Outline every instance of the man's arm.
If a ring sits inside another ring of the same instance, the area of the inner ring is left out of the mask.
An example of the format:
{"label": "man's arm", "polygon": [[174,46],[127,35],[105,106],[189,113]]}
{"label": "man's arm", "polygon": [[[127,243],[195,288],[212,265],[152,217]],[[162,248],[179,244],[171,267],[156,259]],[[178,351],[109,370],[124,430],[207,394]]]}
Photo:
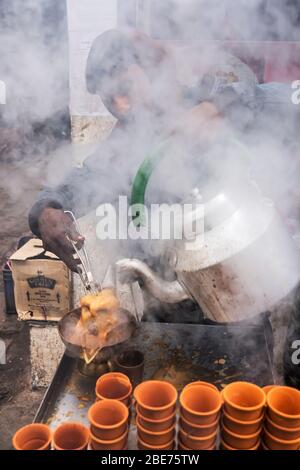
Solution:
{"label": "man's arm", "polygon": [[84,184],[85,181],[89,181],[95,177],[96,177],[95,173],[90,169],[89,165],[84,164],[81,168],[74,168],[68,174],[62,184],[55,187],[47,187],[42,190],[38,196],[38,199],[29,212],[29,225],[32,232],[39,237],[41,237],[39,225],[39,219],[42,213],[46,208],[50,208],[58,210],[70,210],[78,212],[80,214],[84,213],[84,207],[85,205],[84,196],[88,196],[88,189],[92,190],[93,185],[88,185]]}
{"label": "man's arm", "polygon": [[78,218],[90,211],[99,204],[103,202],[113,202],[121,190],[120,184],[125,178],[117,175],[120,170],[115,162],[117,156],[116,152],[121,132],[117,129],[108,140],[101,145],[94,154],[87,158],[81,168],[75,168],[67,175],[62,184],[52,188],[46,188],[40,193],[37,201],[31,209],[29,215],[29,225],[33,233],[43,240],[45,249],[53,252],[69,266],[74,272],[78,269],[72,254],[73,252],[71,244],[67,240],[66,234],[74,241],[78,243],[79,248],[85,241],[76,231],[70,217],[63,211],[72,210]]}

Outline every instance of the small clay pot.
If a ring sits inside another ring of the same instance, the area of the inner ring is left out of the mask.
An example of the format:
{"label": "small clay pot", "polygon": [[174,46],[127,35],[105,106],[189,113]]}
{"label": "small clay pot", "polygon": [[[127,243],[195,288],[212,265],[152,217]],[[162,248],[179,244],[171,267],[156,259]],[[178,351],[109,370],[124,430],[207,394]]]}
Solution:
{"label": "small clay pot", "polygon": [[230,446],[225,442],[222,440],[221,439],[220,446],[220,450],[229,450],[233,451],[235,450],[239,451],[244,450],[258,450],[261,444],[260,438],[253,447],[246,449],[238,449]]}
{"label": "small clay pot", "polygon": [[300,428],[300,391],[290,387],[282,386],[278,386],[269,391],[267,396],[268,416],[274,423],[286,428]]}
{"label": "small clay pot", "polygon": [[188,434],[195,437],[205,437],[212,434],[216,431],[218,430],[219,424],[219,417],[217,418],[215,422],[207,425],[196,425],[192,423],[187,420],[182,416],[181,416],[179,421],[179,425],[182,430]]}
{"label": "small clay pot", "polygon": [[116,439],[112,440],[103,440],[96,438],[92,433],[91,436],[91,448],[94,450],[123,450],[127,445],[128,435],[128,431],[127,429],[123,435]]}
{"label": "small clay pot", "polygon": [[177,397],[177,391],[173,385],[166,381],[151,380],[140,383],[134,390],[134,396],[139,408],[139,412],[143,417],[155,420],[160,420],[168,417],[175,412]]}
{"label": "small clay pot", "polygon": [[137,440],[139,450],[151,450],[155,451],[166,450],[174,450],[175,448],[175,441],[174,439],[167,443],[167,444],[156,446],[151,445],[146,443],[140,439],[138,437],[138,442]]}
{"label": "small clay pot", "polygon": [[55,450],[86,450],[88,446],[90,433],[88,428],[86,428],[83,424],[76,422],[68,422],[62,424],[58,426],[53,435],[53,446]]}
{"label": "small clay pot", "polygon": [[187,384],[183,389],[183,390],[187,389],[196,385],[202,385],[208,387],[217,391],[219,391],[217,387],[215,385],[208,382],[202,381],[195,381]]}
{"label": "small clay pot", "polygon": [[140,424],[144,429],[149,430],[153,432],[159,432],[164,431],[168,429],[176,423],[176,414],[174,411],[169,417],[158,420],[153,420],[146,418],[142,415],[141,415],[139,411],[139,407],[137,405],[137,416]]}
{"label": "small clay pot", "polygon": [[93,404],[88,411],[88,418],[91,424],[91,433],[97,438],[101,440],[113,440],[118,438],[125,433],[128,427],[128,419],[129,413],[128,409],[124,403],[114,400],[102,400]]}
{"label": "small clay pot", "polygon": [[99,400],[108,399],[114,399],[123,402],[127,406],[129,405],[131,400],[132,386],[129,380],[118,377],[106,377],[108,378],[101,379],[97,381],[95,390],[97,399]]}
{"label": "small clay pot", "polygon": [[206,425],[214,423],[218,418],[222,403],[221,393],[209,387],[202,385],[196,385],[191,387],[190,387],[183,390],[180,396],[180,406],[181,404],[180,413],[183,418],[191,423],[198,425]]}
{"label": "small clay pot", "polygon": [[263,412],[266,401],[266,396],[263,390],[255,384],[247,382],[233,382],[225,387],[222,393],[225,410],[231,417],[241,421],[252,421],[260,418]]}
{"label": "small clay pot", "polygon": [[272,421],[267,415],[265,422],[265,427],[268,432],[275,437],[279,439],[288,440],[292,440],[299,439],[300,437],[300,428],[287,428],[280,426]]}
{"label": "small clay pot", "polygon": [[[178,442],[178,449],[180,450],[193,451],[193,450],[184,445],[179,439]],[[201,449],[204,450],[216,450],[216,445],[215,445],[211,446],[212,447],[205,449]]]}
{"label": "small clay pot", "polygon": [[116,370],[126,374],[130,380],[134,388],[141,382],[143,378],[144,366],[144,355],[141,351],[135,350],[128,350],[130,349],[124,351],[120,354],[114,359],[114,366]]}
{"label": "small clay pot", "polygon": [[175,438],[175,427],[173,424],[171,427],[164,431],[157,432],[153,432],[142,427],[140,423],[138,416],[136,422],[138,438],[142,441],[149,445],[154,446],[158,446],[167,444],[169,442]]}
{"label": "small clay pot", "polygon": [[33,423],[25,426],[19,429],[14,435],[12,440],[13,446],[16,450],[49,450],[51,447],[52,434],[50,429],[47,425],[39,423]]}
{"label": "small clay pot", "polygon": [[263,439],[264,443],[269,449],[270,450],[298,450],[300,446],[300,438],[293,440],[285,440],[279,439],[270,434],[266,429],[265,427],[263,430]]}
{"label": "small clay pot", "polygon": [[184,431],[180,428],[179,429],[179,439],[181,443],[190,449],[195,450],[206,450],[210,447],[215,446],[217,435],[217,431],[216,431],[210,435],[203,437],[198,437],[192,436]]}
{"label": "small clay pot", "polygon": [[227,413],[225,409],[223,411],[223,422],[227,429],[232,432],[236,434],[243,435],[250,435],[255,433],[261,431],[263,423],[264,418],[264,414],[256,420],[250,421],[244,421],[238,420],[232,417]]}

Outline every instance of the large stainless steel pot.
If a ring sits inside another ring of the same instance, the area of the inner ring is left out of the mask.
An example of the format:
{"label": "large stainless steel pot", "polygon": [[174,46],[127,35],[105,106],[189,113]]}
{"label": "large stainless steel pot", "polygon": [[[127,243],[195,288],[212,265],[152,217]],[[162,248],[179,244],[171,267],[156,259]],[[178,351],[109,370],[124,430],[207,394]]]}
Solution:
{"label": "large stainless steel pot", "polygon": [[[252,317],[271,308],[294,288],[300,279],[300,254],[271,200],[262,197],[256,185],[246,179],[237,190],[228,187],[203,204],[203,215],[199,215],[199,211],[192,211],[190,217],[203,217],[203,232],[195,234],[194,239],[170,241],[169,252],[170,267],[174,269],[178,279],[172,282],[161,279],[144,263],[135,259],[124,259],[117,262],[118,270],[135,278],[142,278],[144,286],[160,301],[174,303],[190,298],[199,304],[207,318],[217,322],[235,322]],[[189,248],[192,241],[193,249]]]}

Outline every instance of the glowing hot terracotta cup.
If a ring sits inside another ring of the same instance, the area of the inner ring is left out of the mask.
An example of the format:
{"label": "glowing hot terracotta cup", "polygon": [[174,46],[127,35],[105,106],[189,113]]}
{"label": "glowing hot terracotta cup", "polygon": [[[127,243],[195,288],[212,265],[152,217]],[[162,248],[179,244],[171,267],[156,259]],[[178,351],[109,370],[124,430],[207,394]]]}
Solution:
{"label": "glowing hot terracotta cup", "polygon": [[50,429],[47,425],[39,423],[33,423],[25,426],[19,429],[15,434],[12,439],[13,447],[17,450],[49,450],[51,447],[52,434]]}

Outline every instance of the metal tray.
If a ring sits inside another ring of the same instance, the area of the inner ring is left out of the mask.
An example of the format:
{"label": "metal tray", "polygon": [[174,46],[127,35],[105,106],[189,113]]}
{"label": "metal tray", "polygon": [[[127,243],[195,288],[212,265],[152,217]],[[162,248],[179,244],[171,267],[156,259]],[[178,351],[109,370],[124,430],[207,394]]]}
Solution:
{"label": "metal tray", "polygon": [[[216,384],[220,390],[227,384],[235,380],[244,380],[253,382],[261,386],[273,383],[274,379],[270,353],[263,328],[248,326],[231,326],[183,324],[174,324],[142,322],[131,339],[121,345],[117,346],[118,351],[128,348],[137,348],[145,353],[145,366],[144,379],[163,377],[178,373],[182,385],[194,380],[203,380]],[[34,421],[48,423],[52,429],[64,421],[80,421],[88,425],[87,411],[95,399],[94,389],[97,377],[88,377],[81,374],[78,369],[77,360],[64,355],[38,410]],[[129,448],[133,449],[135,445],[135,426],[133,425],[130,432]]]}

